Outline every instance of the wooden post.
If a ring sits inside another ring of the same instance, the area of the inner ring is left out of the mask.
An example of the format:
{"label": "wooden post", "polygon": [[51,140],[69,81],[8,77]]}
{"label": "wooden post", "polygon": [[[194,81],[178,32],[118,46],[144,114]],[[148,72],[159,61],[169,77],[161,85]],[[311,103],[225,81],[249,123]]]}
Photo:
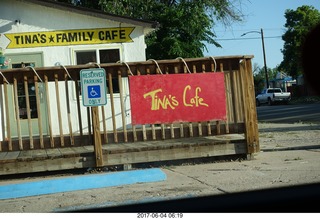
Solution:
{"label": "wooden post", "polygon": [[259,139],[258,124],[254,92],[254,85],[253,81],[251,60],[249,59],[245,59],[244,61],[240,63],[240,73],[243,74],[242,81],[243,84],[245,89],[243,95],[244,99],[244,103],[245,125],[245,136],[247,144],[247,148],[248,152],[247,151],[248,158],[252,158],[252,155],[260,151]]}
{"label": "wooden post", "polygon": [[103,165],[102,146],[100,131],[100,130],[99,111],[97,106],[91,108],[92,110],[92,120],[93,128],[94,146],[95,157],[96,163],[96,167],[102,167]]}

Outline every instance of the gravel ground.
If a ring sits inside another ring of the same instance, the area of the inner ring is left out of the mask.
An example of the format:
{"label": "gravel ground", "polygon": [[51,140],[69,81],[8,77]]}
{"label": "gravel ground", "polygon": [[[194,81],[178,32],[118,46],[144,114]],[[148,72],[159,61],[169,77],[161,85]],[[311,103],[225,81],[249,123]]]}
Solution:
{"label": "gravel ground", "polygon": [[[0,212],[29,212],[33,213],[42,212],[63,212],[82,209],[103,207],[180,198],[185,197],[196,197],[200,196],[224,194],[268,188],[273,188],[286,186],[320,182],[320,124],[306,124],[302,123],[290,124],[281,124],[259,123],[259,137],[261,152],[257,153],[252,160],[237,160],[221,162],[211,162],[199,164],[186,163],[182,165],[174,165],[160,166],[161,170],[167,175],[167,180],[153,183],[145,183],[88,190],[61,193],[49,195],[36,196],[23,198],[0,200]],[[44,177],[20,179],[0,180],[0,184],[24,182],[40,179]],[[68,176],[67,175],[61,175],[51,176],[49,178]]]}

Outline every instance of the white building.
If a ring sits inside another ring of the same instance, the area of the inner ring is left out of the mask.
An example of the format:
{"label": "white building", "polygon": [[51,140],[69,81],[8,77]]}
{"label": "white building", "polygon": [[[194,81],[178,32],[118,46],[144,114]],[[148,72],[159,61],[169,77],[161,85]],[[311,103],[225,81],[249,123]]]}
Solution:
{"label": "white building", "polygon": [[[53,1],[29,0],[0,0],[0,47],[4,50],[6,59],[10,60],[9,68],[20,68],[24,66],[41,67],[45,67],[59,65],[65,66],[70,65],[85,64],[90,62],[101,63],[127,62],[142,61],[146,60],[145,52],[146,46],[144,37],[156,28],[157,23],[108,14],[104,13],[100,11],[77,7]],[[53,122],[52,126],[54,134],[59,134],[59,127],[56,116],[57,114],[55,105],[56,101],[50,98],[51,110],[50,116]],[[69,96],[71,112],[77,111],[75,89],[74,83],[70,82],[70,87]],[[22,135],[28,136],[28,131],[25,113],[23,110],[26,106],[19,105]],[[34,125],[33,129],[36,134],[37,131],[37,116],[35,104],[32,99],[32,91],[29,92],[31,109],[34,109],[32,117]],[[128,85],[127,80],[123,79],[125,98],[127,98],[126,107],[126,111],[130,109]],[[1,120],[10,119],[10,124],[14,124],[16,119],[14,114],[9,118],[5,118],[3,103],[1,105]],[[110,110],[107,104],[106,108],[108,129],[112,129],[110,114]],[[11,126],[12,137],[17,134],[17,127]],[[45,105],[41,107],[41,115],[46,115],[47,109]],[[11,94],[10,106],[13,106],[9,110],[14,112],[13,95]],[[116,109],[116,115],[119,114],[120,106],[116,99],[115,101]],[[61,93],[65,93],[64,82],[60,82],[61,86],[59,86]],[[64,105],[66,101],[66,95],[62,95],[60,101]],[[63,132],[67,132],[68,124],[63,124]],[[82,114],[86,115],[86,107],[82,106]],[[62,120],[66,123],[68,115],[64,114]],[[128,116],[125,124],[131,124],[130,116]],[[78,124],[71,124],[75,127],[74,132],[80,132],[76,128]],[[55,89],[54,84],[50,84],[49,89]],[[43,127],[48,127],[45,119]],[[18,98],[23,98],[23,91]],[[76,118],[76,113],[70,115]],[[116,126],[121,129],[121,123]],[[115,99],[117,96],[117,91],[115,91]],[[6,125],[3,120],[1,125]],[[83,128],[88,128],[85,123]],[[34,91],[31,84],[30,89]],[[78,121],[74,119],[71,121]]]}

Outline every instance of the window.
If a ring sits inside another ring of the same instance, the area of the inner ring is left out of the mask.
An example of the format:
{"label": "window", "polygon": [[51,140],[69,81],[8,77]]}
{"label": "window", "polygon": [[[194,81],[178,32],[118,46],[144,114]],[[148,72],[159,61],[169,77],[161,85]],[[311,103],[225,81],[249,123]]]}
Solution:
{"label": "window", "polygon": [[101,63],[117,63],[115,62],[120,61],[120,56],[119,49],[110,49],[108,50],[99,50],[100,62]]}
{"label": "window", "polygon": [[120,60],[120,53],[119,49],[101,49],[99,50],[93,50],[77,51],[75,52],[76,56],[76,64],[80,65],[81,64],[86,64],[91,62],[100,63],[115,63]]}
{"label": "window", "polygon": [[76,52],[76,62],[78,65],[81,64],[86,64],[90,62],[96,62],[96,52],[94,51],[78,51],[80,52]]}
{"label": "window", "polygon": [[[27,119],[27,108],[26,101],[27,101],[25,92],[25,88],[23,83],[18,83],[18,89],[17,87],[18,93],[18,98],[19,114],[19,118],[22,119]],[[38,118],[37,108],[36,97],[35,89],[35,85],[32,81],[32,83],[28,83],[28,88],[29,100],[30,108],[31,118]]]}
{"label": "window", "polygon": [[[76,63],[76,64],[80,65],[81,64],[86,64],[92,62],[101,64],[102,63],[115,63],[120,60],[120,50],[118,49],[98,49],[96,50],[83,50],[75,51]],[[117,77],[112,79],[113,93],[119,93],[119,86]],[[80,81],[79,83],[79,89],[81,86]],[[108,93],[110,93],[109,88],[106,89],[108,89]],[[81,96],[81,88],[79,91]],[[107,87],[109,82],[108,83],[108,78],[107,81]]]}

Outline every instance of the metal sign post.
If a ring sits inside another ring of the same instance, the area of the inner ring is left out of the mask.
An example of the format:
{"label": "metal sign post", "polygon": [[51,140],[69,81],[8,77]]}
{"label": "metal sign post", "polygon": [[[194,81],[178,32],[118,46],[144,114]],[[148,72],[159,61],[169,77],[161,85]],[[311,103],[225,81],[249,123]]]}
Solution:
{"label": "metal sign post", "polygon": [[82,69],[80,72],[81,85],[82,97],[83,105],[87,107],[92,107],[92,119],[93,129],[94,143],[94,147],[96,162],[96,166],[99,167],[103,166],[103,162],[102,145],[101,141],[100,128],[99,113],[98,106],[107,105],[106,88],[106,74],[104,68],[96,68],[94,69]]}

